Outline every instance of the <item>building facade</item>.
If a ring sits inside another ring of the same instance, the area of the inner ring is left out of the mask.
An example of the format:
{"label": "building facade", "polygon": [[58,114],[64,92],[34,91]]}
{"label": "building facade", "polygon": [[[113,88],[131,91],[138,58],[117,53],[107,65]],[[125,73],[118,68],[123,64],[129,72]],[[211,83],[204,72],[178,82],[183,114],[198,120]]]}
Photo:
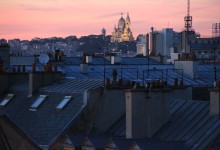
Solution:
{"label": "building facade", "polygon": [[146,56],[148,55],[148,48],[149,50],[148,45],[148,35],[146,35],[140,34],[139,36],[138,34],[137,41],[137,46],[136,44],[137,50],[137,55],[141,55]]}
{"label": "building facade", "polygon": [[116,29],[116,25],[114,28],[112,33],[111,42],[119,42],[130,41],[134,41],[134,39],[133,35],[131,31],[131,23],[130,18],[128,13],[126,19],[123,18],[123,13],[121,17],[122,18],[120,18],[118,23],[118,27]]}
{"label": "building facade", "polygon": [[160,31],[155,31],[153,27],[152,26],[150,34],[149,32],[148,34],[149,36],[148,42],[149,40],[149,52],[151,55],[155,55],[170,56],[171,53],[177,51],[178,46],[180,42],[180,34],[172,29],[173,28],[165,28]]}

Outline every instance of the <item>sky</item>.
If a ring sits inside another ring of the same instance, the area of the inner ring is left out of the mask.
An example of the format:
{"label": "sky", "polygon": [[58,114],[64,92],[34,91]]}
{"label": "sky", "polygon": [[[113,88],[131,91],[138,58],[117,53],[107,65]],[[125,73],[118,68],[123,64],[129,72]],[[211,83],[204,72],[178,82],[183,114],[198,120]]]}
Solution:
{"label": "sky", "polygon": [[[100,34],[102,29],[105,28],[108,35],[112,33],[114,26],[117,25],[122,13],[123,13],[124,19],[129,12],[131,23],[131,30],[135,37],[139,34],[145,34],[149,32],[151,27],[154,27],[157,31],[167,27],[172,28],[176,31],[181,32],[184,28],[184,16],[186,16],[187,10],[187,0],[0,0],[0,38],[10,39],[19,38],[23,40],[29,40],[35,37],[44,38],[57,36],[58,37],[66,37],[70,35],[75,35],[78,37],[93,34]],[[190,5],[191,9],[190,14],[193,18],[193,28],[203,36],[211,36],[212,28],[212,23],[220,22],[220,0],[191,0]]]}

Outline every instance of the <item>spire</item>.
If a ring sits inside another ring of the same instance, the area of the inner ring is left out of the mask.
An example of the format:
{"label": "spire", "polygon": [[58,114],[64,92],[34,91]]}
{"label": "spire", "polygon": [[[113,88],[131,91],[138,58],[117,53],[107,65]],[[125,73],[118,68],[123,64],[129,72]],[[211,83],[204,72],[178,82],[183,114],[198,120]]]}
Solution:
{"label": "spire", "polygon": [[130,23],[130,20],[129,13],[127,13],[126,22]]}

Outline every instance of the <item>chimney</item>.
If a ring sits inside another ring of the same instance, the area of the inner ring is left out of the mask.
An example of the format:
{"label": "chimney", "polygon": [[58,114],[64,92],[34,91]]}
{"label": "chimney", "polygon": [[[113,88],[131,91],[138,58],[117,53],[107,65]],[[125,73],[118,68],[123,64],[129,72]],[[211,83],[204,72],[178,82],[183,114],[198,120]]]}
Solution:
{"label": "chimney", "polygon": [[80,65],[80,72],[83,73],[88,73],[88,64],[84,63],[86,64],[83,63],[81,64]]}
{"label": "chimney", "polygon": [[117,83],[117,71],[118,70],[114,69],[112,71],[113,80],[112,83],[115,84],[113,83]]}
{"label": "chimney", "polygon": [[170,94],[169,96],[170,89],[169,89],[165,87],[163,88],[159,87],[161,88],[149,89],[144,89],[142,88],[125,90],[126,108],[126,138],[149,138],[151,137],[169,121],[170,117]]}
{"label": "chimney", "polygon": [[119,53],[113,53],[111,56],[111,64],[121,64],[121,54]]}
{"label": "chimney", "polygon": [[80,72],[83,73],[88,73],[88,65],[86,61],[87,61],[86,57],[87,58],[85,53],[84,55],[83,53],[82,62],[80,65]]}
{"label": "chimney", "polygon": [[17,68],[17,72],[20,73],[20,65],[18,65]]}
{"label": "chimney", "polygon": [[216,82],[216,86],[214,88],[210,89],[209,88],[210,94],[210,115],[220,115],[220,80]]}
{"label": "chimney", "polygon": [[22,73],[25,73],[26,72],[26,68],[24,64],[22,67]]}
{"label": "chimney", "polygon": [[86,58],[86,62],[87,64],[91,64],[92,62],[92,56],[87,55]]}
{"label": "chimney", "polygon": [[176,62],[175,60],[174,67],[176,69],[182,69],[184,74],[185,74],[191,77],[192,78],[196,78],[198,77],[198,73],[199,63],[198,61],[194,60],[194,56],[192,54],[188,54],[186,55],[182,54],[182,57],[179,61],[179,57],[181,56],[178,56],[178,60]]}
{"label": "chimney", "polygon": [[55,72],[50,71],[50,66],[52,69],[52,65],[47,65],[44,69],[44,71],[39,72],[38,70],[36,73],[36,67],[34,64],[32,67],[32,72],[29,73],[29,96],[32,96],[34,92],[35,92],[42,86],[46,86],[52,83],[56,80],[60,78],[62,76],[62,72],[57,71]]}

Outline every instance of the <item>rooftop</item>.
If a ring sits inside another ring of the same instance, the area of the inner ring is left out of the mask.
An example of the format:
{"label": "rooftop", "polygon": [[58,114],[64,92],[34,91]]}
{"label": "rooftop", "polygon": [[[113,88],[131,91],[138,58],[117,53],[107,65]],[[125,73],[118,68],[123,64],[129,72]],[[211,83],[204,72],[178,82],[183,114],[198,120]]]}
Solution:
{"label": "rooftop", "polygon": [[[155,139],[159,139],[162,141],[168,141],[172,142],[177,141],[175,142],[181,141],[185,142],[185,146],[189,149],[198,150],[202,150],[212,141],[219,135],[220,131],[220,116],[213,116],[209,115],[209,102],[200,101],[182,100],[175,100],[171,102],[170,106],[171,112],[171,119],[154,137]],[[118,136],[125,137],[125,116],[123,116],[110,130],[109,128],[108,134],[114,134],[114,136]]]}
{"label": "rooftop", "polygon": [[[25,136],[26,136],[36,144],[43,147],[45,146],[48,147],[52,145],[73,122],[80,112],[84,110],[83,99],[83,94],[79,93],[60,93],[40,92],[36,93],[33,97],[27,97],[27,94],[23,94],[22,92],[18,92],[14,91],[15,97],[11,100],[9,104],[4,107],[0,107],[0,112],[1,116],[7,120],[10,120],[12,124],[14,124],[19,130],[23,132]],[[57,110],[56,107],[63,99],[66,95],[71,95],[72,99],[68,103],[62,110]],[[39,107],[35,109],[31,109],[31,105],[35,102],[39,95],[47,95],[47,97]]]}

